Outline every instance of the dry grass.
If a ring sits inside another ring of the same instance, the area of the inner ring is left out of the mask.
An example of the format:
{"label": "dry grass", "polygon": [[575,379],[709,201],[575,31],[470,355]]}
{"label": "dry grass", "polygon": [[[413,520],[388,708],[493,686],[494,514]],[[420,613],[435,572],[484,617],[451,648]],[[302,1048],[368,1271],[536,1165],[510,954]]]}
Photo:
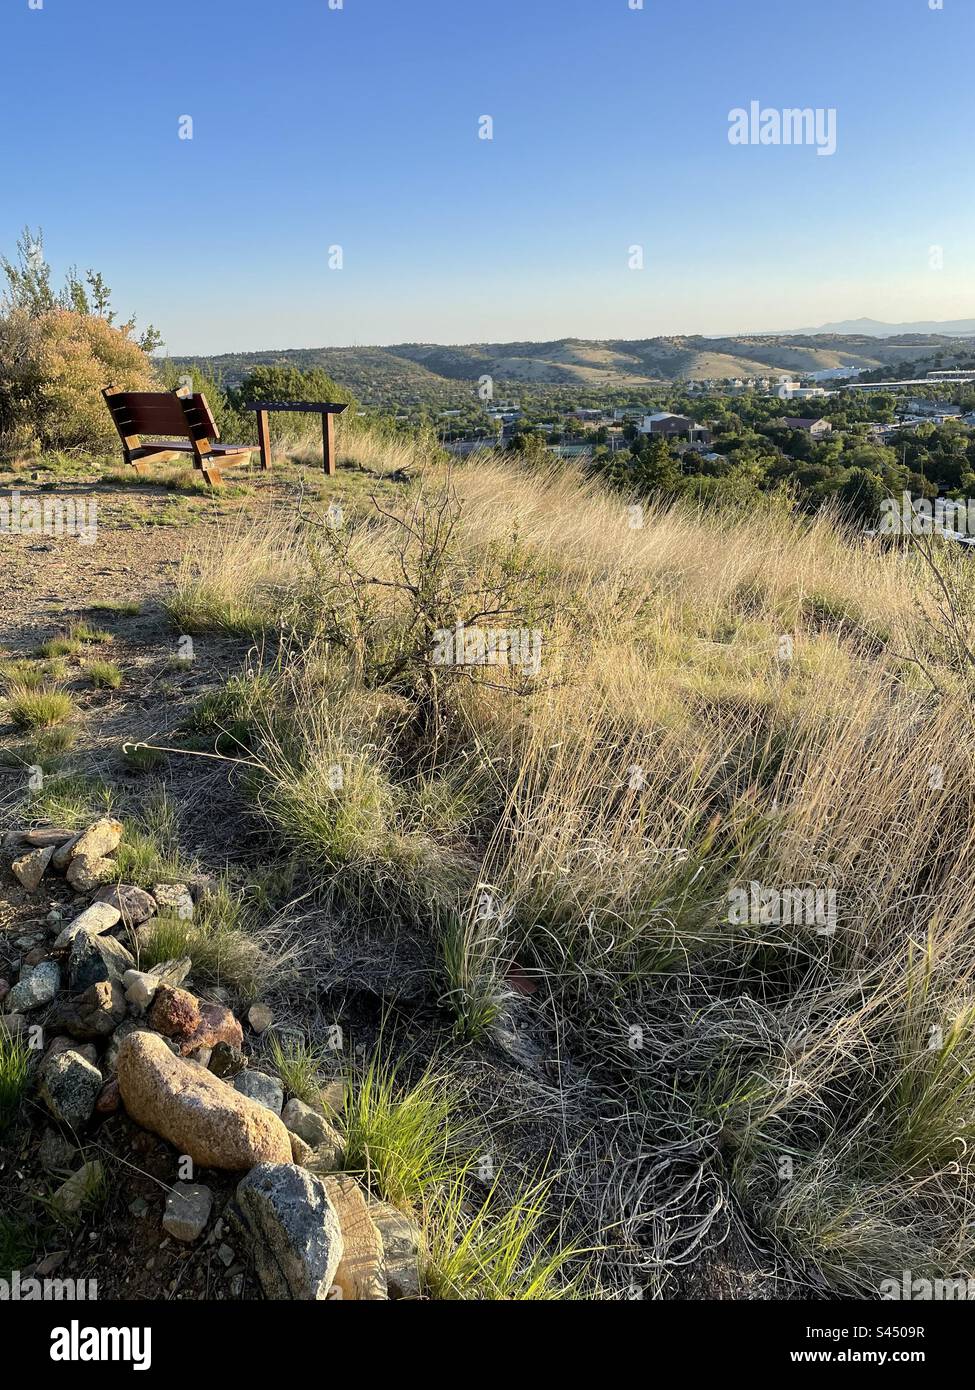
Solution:
{"label": "dry grass", "polygon": [[[972,1096],[975,1074],[975,835],[971,688],[949,662],[917,557],[852,539],[833,518],[803,519],[778,500],[742,516],[672,507],[636,511],[569,468],[527,473],[487,456],[453,478],[463,506],[428,590],[398,583],[415,561],[402,530],[386,514],[353,525],[333,573],[315,546],[316,527],[233,534],[180,577],[177,613],[275,612],[319,635],[277,683],[292,733],[257,740],[264,775],[258,804],[268,824],[301,860],[364,910],[425,920],[440,937],[461,1037],[490,1031],[498,967],[512,955],[535,968],[583,1063],[595,1065],[628,1118],[617,1139],[626,1181],[607,1176],[601,1215],[608,1229],[625,1231],[634,1267],[667,1277],[676,1225],[657,1218],[677,1155],[724,1197],[705,1221],[687,1208],[688,1240],[699,1249],[727,1200],[837,1289],[869,1292],[902,1268],[939,1276],[971,1272]],[[513,623],[542,629],[542,671],[527,693],[496,665],[439,673],[435,694],[423,666],[406,682],[401,658],[422,601],[454,619],[516,569],[534,579]],[[834,893],[832,920],[732,920],[728,891],[747,884]],[[495,920],[475,934],[458,929],[487,890]],[[433,507],[440,463],[432,464],[418,508]],[[652,1158],[630,1134],[656,1135]]]}

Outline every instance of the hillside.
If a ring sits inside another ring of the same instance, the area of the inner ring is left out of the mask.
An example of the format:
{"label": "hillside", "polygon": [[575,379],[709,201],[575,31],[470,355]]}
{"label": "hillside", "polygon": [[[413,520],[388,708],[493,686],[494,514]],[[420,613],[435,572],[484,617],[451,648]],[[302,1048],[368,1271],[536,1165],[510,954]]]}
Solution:
{"label": "hillside", "polygon": [[366,404],[421,401],[444,404],[468,393],[480,376],[491,376],[496,383],[618,389],[642,387],[682,380],[702,380],[810,372],[839,367],[869,371],[944,352],[949,362],[953,353],[971,351],[968,339],[940,334],[905,333],[879,339],[870,333],[769,334],[715,338],[680,336],[596,341],[571,338],[547,342],[522,342],[452,345],[429,344],[273,350],[202,357],[173,357],[174,366],[201,365],[228,386],[235,386],[258,364],[293,365],[304,371],[319,366],[347,386]]}

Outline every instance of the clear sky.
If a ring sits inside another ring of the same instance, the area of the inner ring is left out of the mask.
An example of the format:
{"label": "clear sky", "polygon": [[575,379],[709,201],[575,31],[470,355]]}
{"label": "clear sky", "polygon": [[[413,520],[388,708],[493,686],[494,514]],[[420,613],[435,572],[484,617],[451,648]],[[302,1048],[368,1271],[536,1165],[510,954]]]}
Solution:
{"label": "clear sky", "polygon": [[[374,343],[620,337],[792,328],[863,315],[889,321],[975,317],[975,181],[973,174],[975,0],[790,0],[642,0],[513,0],[341,0],[153,0],[42,0],[2,0],[0,246],[10,252],[23,224],[43,226],[48,257],[58,272],[71,263],[104,271],[120,307],[158,324],[172,353]],[[830,157],[807,145],[731,145],[728,114],[755,101],[765,108],[835,108],[837,149]],[[480,117],[493,118],[493,140],[478,139]],[[632,246],[643,247],[644,270],[629,269]],[[182,116],[193,117],[193,139],[178,138]],[[342,269],[329,269],[330,247],[342,247]]]}

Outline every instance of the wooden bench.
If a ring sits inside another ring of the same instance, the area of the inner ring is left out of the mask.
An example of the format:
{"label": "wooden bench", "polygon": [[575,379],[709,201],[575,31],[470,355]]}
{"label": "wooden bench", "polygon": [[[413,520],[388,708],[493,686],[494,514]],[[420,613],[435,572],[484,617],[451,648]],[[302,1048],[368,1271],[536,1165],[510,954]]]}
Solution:
{"label": "wooden bench", "polygon": [[[255,446],[220,444],[218,429],[204,395],[173,392],[121,392],[110,386],[102,392],[119,434],[126,463],[143,473],[149,465],[192,455],[194,467],[201,470],[208,484],[215,487],[222,482],[222,468],[248,462]],[[156,437],[160,442],[143,443],[142,435]]]}

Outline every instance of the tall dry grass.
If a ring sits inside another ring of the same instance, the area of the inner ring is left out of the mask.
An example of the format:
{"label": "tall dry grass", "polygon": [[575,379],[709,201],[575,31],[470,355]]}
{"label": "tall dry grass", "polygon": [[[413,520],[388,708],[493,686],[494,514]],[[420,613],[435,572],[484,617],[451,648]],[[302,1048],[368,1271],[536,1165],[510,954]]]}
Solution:
{"label": "tall dry grass", "polygon": [[[264,728],[257,743],[266,778],[257,804],[270,826],[306,864],[366,910],[424,920],[443,940],[444,992],[464,1037],[490,1030],[501,1006],[499,981],[511,956],[536,969],[570,1046],[627,1114],[601,1207],[606,1228],[625,1233],[634,1267],[661,1276],[724,1229],[717,1215],[731,1203],[814,1282],[869,1293],[904,1268],[941,1276],[971,1272],[973,1078],[975,1074],[975,837],[971,692],[963,672],[945,663],[938,616],[916,554],[881,550],[847,533],[835,517],[801,518],[779,499],[746,514],[630,504],[570,469],[524,471],[488,455],[454,474],[458,521],[424,584],[401,583],[419,562],[409,533],[383,510],[351,523],[347,542],[324,565],[314,523],[237,535],[192,561],[179,582],[178,608],[218,627],[228,605],[302,615],[305,653],[278,688],[293,737]],[[402,658],[421,609],[456,621],[503,582],[514,595],[511,622],[541,627],[542,671],[527,691],[494,666],[438,674],[436,731],[422,708],[430,687],[404,683]],[[831,920],[733,919],[728,892],[749,884],[832,894]],[[705,1219],[688,1204],[683,1245],[680,1213],[660,1219],[689,1165],[717,1196]],[[432,464],[405,513],[433,505],[443,478]],[[496,920],[471,931],[473,905],[487,894]]]}

